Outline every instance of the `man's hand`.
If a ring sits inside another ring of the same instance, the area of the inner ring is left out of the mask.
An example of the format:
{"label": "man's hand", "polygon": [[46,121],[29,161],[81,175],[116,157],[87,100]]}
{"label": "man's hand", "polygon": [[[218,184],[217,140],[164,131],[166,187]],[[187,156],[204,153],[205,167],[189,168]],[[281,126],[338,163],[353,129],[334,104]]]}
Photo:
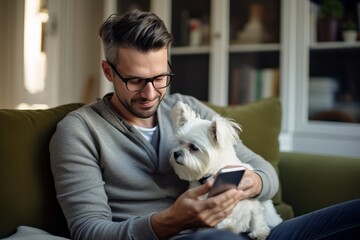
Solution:
{"label": "man's hand", "polygon": [[154,214],[151,220],[153,229],[157,235],[159,239],[166,239],[186,229],[191,229],[205,227],[214,227],[229,215],[230,215],[233,209],[245,193],[241,190],[232,189],[213,197],[201,200],[201,196],[209,192],[209,191],[213,183],[207,182],[205,184],[187,191],[180,196],[171,207],[161,212]]}
{"label": "man's hand", "polygon": [[252,198],[258,196],[260,193],[262,189],[262,181],[260,176],[252,170],[246,169],[245,173],[239,185],[238,189],[241,190],[242,190],[242,199]]}
{"label": "man's hand", "polygon": [[[246,170],[242,178],[238,187],[238,191],[239,190],[243,191],[239,194],[241,195],[241,200],[251,198],[258,196],[261,192],[262,188],[262,182],[261,178],[258,174],[253,171],[246,168]],[[226,168],[240,167],[238,165],[230,165],[225,167]]]}

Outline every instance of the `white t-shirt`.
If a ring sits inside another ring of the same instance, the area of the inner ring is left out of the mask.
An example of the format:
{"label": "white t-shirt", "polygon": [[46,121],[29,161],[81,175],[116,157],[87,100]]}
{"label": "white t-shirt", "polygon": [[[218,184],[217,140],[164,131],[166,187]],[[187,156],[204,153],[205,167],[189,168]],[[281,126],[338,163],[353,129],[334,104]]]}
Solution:
{"label": "white t-shirt", "polygon": [[135,128],[144,136],[147,141],[151,142],[154,134],[157,128],[157,126],[156,126],[152,128],[147,128],[136,126],[134,125]]}

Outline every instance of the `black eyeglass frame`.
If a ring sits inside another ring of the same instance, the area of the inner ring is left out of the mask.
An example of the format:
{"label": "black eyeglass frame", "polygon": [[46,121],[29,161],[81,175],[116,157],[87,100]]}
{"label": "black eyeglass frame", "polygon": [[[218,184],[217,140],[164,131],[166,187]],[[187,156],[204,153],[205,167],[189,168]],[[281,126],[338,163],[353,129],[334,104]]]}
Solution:
{"label": "black eyeglass frame", "polygon": [[[172,79],[175,75],[172,70],[172,67],[169,61],[167,61],[168,66],[169,66],[171,72],[169,73],[165,73],[152,77],[149,78],[133,77],[126,78],[124,77],[119,73],[114,65],[108,61],[107,62],[115,73],[125,84],[127,89],[132,92],[139,92],[143,90],[150,81],[152,85],[155,89],[161,89],[165,88],[169,86],[172,80]],[[133,80],[135,79],[144,80],[144,83],[141,89],[137,90],[130,90],[128,87],[128,81]],[[157,78],[162,77],[166,77],[164,76],[169,77],[169,80],[167,84],[163,87],[158,88],[154,86],[154,85],[153,81]]]}

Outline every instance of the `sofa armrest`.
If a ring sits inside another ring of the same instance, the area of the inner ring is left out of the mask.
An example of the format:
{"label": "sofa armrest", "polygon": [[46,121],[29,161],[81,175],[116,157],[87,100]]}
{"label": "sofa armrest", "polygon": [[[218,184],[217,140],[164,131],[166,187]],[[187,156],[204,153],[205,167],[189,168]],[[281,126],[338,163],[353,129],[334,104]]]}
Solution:
{"label": "sofa armrest", "polygon": [[279,170],[280,174],[280,179],[282,186],[282,191],[283,201],[291,205],[296,216],[300,215],[334,204],[353,199],[360,198],[360,158],[337,157],[298,153],[281,153],[280,158]]}

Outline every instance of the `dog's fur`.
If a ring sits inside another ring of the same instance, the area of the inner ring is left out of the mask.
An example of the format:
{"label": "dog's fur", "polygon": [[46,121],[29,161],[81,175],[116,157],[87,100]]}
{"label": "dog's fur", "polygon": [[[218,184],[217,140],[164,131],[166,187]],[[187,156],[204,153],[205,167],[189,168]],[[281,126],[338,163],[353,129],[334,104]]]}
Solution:
{"label": "dog's fur", "polygon": [[[200,185],[199,180],[209,175],[214,175],[222,168],[228,165],[240,165],[252,170],[254,169],[248,164],[242,163],[237,157],[233,146],[239,141],[238,133],[241,129],[240,125],[231,120],[218,115],[211,121],[206,120],[199,118],[195,112],[187,105],[182,102],[178,102],[172,110],[172,119],[176,134],[176,137],[180,144],[171,153],[170,162],[179,178],[190,182],[190,188]],[[254,239],[265,239],[269,233],[271,228],[279,224],[282,220],[276,212],[271,200],[261,202],[255,199],[241,200],[233,210],[232,214],[216,226],[221,229],[226,229],[236,233],[244,232],[248,232],[250,237]]]}

